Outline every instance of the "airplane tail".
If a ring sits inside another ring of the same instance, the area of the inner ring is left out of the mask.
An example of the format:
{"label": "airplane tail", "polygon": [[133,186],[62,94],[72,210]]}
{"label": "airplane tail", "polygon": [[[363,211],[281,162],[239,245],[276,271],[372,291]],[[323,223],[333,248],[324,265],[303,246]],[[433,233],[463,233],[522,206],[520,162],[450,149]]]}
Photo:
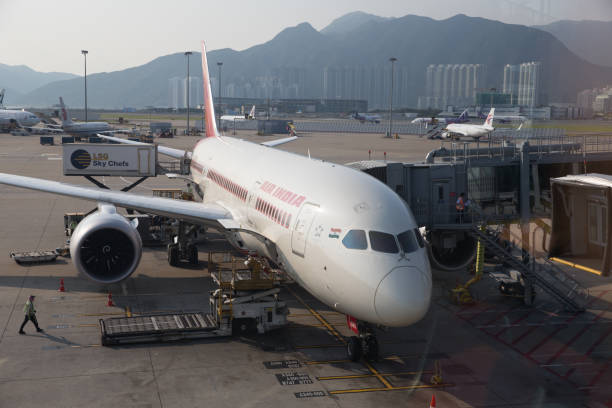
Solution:
{"label": "airplane tail", "polygon": [[61,110],[61,116],[62,124],[71,124],[72,120],[66,108],[62,97],[60,96],[59,98]]}
{"label": "airplane tail", "polygon": [[255,105],[253,105],[250,111],[249,115],[249,119],[255,119]]}
{"label": "airplane tail", "polygon": [[0,90],[0,106],[3,106],[3,101],[5,93],[5,89],[4,88]]}
{"label": "airplane tail", "polygon": [[469,110],[465,109],[458,118],[459,121],[463,120],[467,120],[468,118],[468,111]]}
{"label": "airplane tail", "polygon": [[203,82],[206,129],[206,137],[217,137],[219,136],[216,123],[213,100],[209,76],[206,52],[206,46],[204,41],[202,41],[202,64]]}
{"label": "airplane tail", "polygon": [[494,114],[495,108],[491,108],[491,109],[484,123],[484,127],[493,128],[493,124]]}

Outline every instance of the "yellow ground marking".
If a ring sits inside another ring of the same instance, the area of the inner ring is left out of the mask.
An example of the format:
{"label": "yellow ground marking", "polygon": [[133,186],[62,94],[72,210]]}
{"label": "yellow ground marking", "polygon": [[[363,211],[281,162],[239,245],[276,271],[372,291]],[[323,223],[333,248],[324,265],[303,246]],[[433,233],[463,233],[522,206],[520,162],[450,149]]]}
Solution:
{"label": "yellow ground marking", "polygon": [[374,388],[352,389],[329,391],[329,394],[335,395],[339,394],[354,393],[370,392],[381,391],[394,391],[405,390],[424,389],[428,389],[445,387],[449,387],[455,385],[450,383],[445,383],[447,384],[431,385],[427,384],[423,385],[406,386],[386,388]]}
{"label": "yellow ground marking", "polygon": [[126,306],[125,310],[125,314],[127,318],[132,317],[132,313],[130,307],[128,306]]}
{"label": "yellow ground marking", "polygon": [[[354,375],[350,375],[328,376],[316,377],[316,379],[321,381],[330,380],[350,379],[367,378],[375,377],[375,374],[356,374]],[[430,374],[434,371],[414,371],[412,372],[385,373],[379,374],[386,377],[389,376],[404,376],[411,375]]]}

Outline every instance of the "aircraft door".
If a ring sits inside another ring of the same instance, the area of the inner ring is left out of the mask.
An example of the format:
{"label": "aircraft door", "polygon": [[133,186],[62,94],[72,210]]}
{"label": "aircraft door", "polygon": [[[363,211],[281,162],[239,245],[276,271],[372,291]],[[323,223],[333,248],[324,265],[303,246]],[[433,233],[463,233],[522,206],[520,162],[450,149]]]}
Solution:
{"label": "aircraft door", "polygon": [[292,232],[292,250],[295,254],[303,257],[305,254],[305,249],[306,247],[308,234],[315,218],[319,206],[311,203],[305,203],[303,206],[298,216]]}
{"label": "aircraft door", "polygon": [[150,171],[149,166],[149,149],[138,149],[138,171],[139,175],[144,175],[149,174]]}
{"label": "aircraft door", "polygon": [[448,181],[438,181],[432,183],[433,218],[433,224],[448,224],[450,219],[453,207],[450,202],[449,185]]}

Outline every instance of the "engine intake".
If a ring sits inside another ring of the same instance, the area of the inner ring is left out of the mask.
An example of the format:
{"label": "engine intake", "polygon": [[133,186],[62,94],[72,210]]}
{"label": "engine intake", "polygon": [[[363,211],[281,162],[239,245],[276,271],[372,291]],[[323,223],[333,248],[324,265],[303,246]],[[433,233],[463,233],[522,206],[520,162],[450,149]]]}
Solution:
{"label": "engine intake", "polygon": [[86,217],[79,223],[71,237],[70,249],[72,258],[77,270],[95,281],[102,283],[116,283],[130,276],[139,264],[142,252],[142,242],[138,232],[136,219],[131,222],[116,212],[116,208],[112,205],[106,204],[99,204],[96,212]]}

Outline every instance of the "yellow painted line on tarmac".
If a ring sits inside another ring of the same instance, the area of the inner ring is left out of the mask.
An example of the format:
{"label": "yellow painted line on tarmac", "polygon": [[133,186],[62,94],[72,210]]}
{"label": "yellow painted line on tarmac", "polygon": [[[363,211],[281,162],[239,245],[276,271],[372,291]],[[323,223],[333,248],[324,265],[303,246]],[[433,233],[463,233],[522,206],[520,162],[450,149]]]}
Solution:
{"label": "yellow painted line on tarmac", "polygon": [[344,345],[336,343],[332,344],[314,345],[308,345],[294,346],[295,349],[306,349],[325,348],[344,347]]}
{"label": "yellow painted line on tarmac", "polygon": [[119,312],[109,312],[105,313],[101,313],[83,314],[77,314],[77,316],[84,317],[92,317],[107,316],[118,315],[122,315],[125,313]]}
{"label": "yellow painted line on tarmac", "polygon": [[346,340],[316,311],[309,306],[290,288],[288,288],[292,295],[322,324],[335,338],[343,344],[346,344]]}
{"label": "yellow painted line on tarmac", "polygon": [[304,364],[307,365],[317,365],[328,364],[345,363],[349,363],[353,361],[346,359],[343,360],[336,360],[316,361],[305,361]]}
{"label": "yellow painted line on tarmac", "polygon": [[78,327],[98,327],[98,324],[79,324]]}
{"label": "yellow painted line on tarmac", "polygon": [[382,376],[369,362],[365,361],[364,360],[364,365],[371,371],[374,376],[378,378],[380,382],[384,384],[387,388],[392,388],[392,386],[387,379]]}
{"label": "yellow painted line on tarmac", "polygon": [[[375,377],[375,374],[357,374],[353,375],[328,376],[316,377],[316,379],[321,381],[330,380],[350,379],[367,378]],[[389,376],[404,376],[411,375],[432,374],[434,371],[414,371],[412,372],[385,373],[381,373],[379,374],[386,377]]]}
{"label": "yellow painted line on tarmac", "polygon": [[296,329],[315,328],[326,327],[326,325],[320,324],[295,324],[287,326],[287,328]]}
{"label": "yellow painted line on tarmac", "polygon": [[588,267],[575,263],[570,262],[556,257],[550,257],[549,259],[555,262],[556,262],[578,269],[598,275],[602,275],[602,271],[601,271]]}
{"label": "yellow painted line on tarmac", "polygon": [[451,383],[443,383],[445,384],[431,385],[425,385],[405,386],[386,388],[374,388],[352,389],[329,391],[329,393],[334,395],[352,393],[372,392],[379,391],[396,391],[403,390],[426,389],[448,387],[455,386]]}
{"label": "yellow painted line on tarmac", "polygon": [[125,314],[128,318],[132,317],[132,315],[131,310],[129,306],[126,306],[125,310]]}
{"label": "yellow painted line on tarmac", "polygon": [[87,345],[73,345],[70,347],[75,348],[80,348],[97,347],[101,347],[101,344],[91,344]]}

